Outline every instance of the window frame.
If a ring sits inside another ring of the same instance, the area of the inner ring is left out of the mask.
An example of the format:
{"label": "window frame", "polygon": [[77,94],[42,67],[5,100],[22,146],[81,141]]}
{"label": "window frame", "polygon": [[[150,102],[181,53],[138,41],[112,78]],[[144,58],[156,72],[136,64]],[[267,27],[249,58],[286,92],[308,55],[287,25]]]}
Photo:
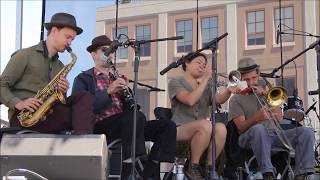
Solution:
{"label": "window frame", "polygon": [[[279,9],[279,7],[278,6],[273,8],[273,22],[274,28],[273,33],[274,45],[272,46],[276,47],[280,47],[280,45],[278,44],[276,44],[277,34],[278,25],[280,24],[280,19],[276,19],[276,11],[280,12]],[[295,40],[294,35],[282,34],[281,36],[283,37],[282,42],[284,46],[290,46],[295,45]],[[283,22],[281,23],[286,25],[285,20],[292,19],[292,27],[290,28],[294,28],[295,27],[294,16],[295,12],[294,11],[294,5],[286,5],[288,6],[281,7],[281,12],[288,8],[292,8],[292,18],[289,18],[281,17],[282,21]],[[282,36],[290,36],[292,37],[292,41],[286,41],[286,39]],[[279,22],[278,24],[276,23],[277,21]],[[285,15],[285,11],[283,14]],[[281,28],[284,27],[283,25]],[[279,16],[280,18],[280,13]],[[283,29],[282,30],[283,32]]]}
{"label": "window frame", "polygon": [[[117,51],[116,52],[116,56],[117,60],[116,61],[117,63],[128,62],[128,57],[129,55],[128,48],[122,47],[118,47]],[[118,33],[116,36],[115,33],[115,28],[116,30],[115,26],[113,29],[112,27],[112,34],[113,40],[116,39],[119,34],[124,34],[122,33],[120,33],[120,29],[126,29],[127,33],[126,35],[128,36],[129,30],[130,29],[126,26],[122,26],[124,27],[119,27],[117,33]],[[124,58],[120,57],[120,53],[121,53],[124,52],[126,53],[126,57]],[[119,41],[121,42],[120,38]]]}
{"label": "window frame", "polygon": [[[187,53],[192,51],[193,49],[193,19],[191,18],[187,19],[180,19],[175,21],[175,30],[176,36],[179,36],[178,31],[178,26],[178,22],[185,21],[183,22],[190,21],[191,21],[191,41],[187,41],[187,42],[191,42],[191,49],[190,51],[186,51],[185,48],[186,45],[185,44],[186,43],[185,38],[185,22],[184,25],[184,31],[179,31],[180,32],[184,32],[183,34],[184,38],[184,39],[178,40],[176,42],[175,47],[175,51],[176,55],[187,54]],[[184,51],[180,52],[178,50],[178,43],[181,42],[185,45],[184,46]]]}
{"label": "window frame", "polygon": [[[200,30],[201,34],[200,35],[201,37],[200,44],[201,42],[200,47],[204,47],[204,43],[208,43],[209,42],[215,38],[218,37],[219,33],[219,17],[217,15],[213,15],[211,16],[205,16],[201,17],[200,21],[201,25],[200,26]],[[203,36],[204,38],[203,34],[203,30],[202,21],[207,18],[208,18],[209,18],[209,28],[205,28],[208,29],[209,29],[209,37],[208,42],[203,42],[204,39]],[[210,18],[215,18],[216,20],[216,25],[215,27],[211,27],[210,24]],[[210,36],[210,32],[212,29],[216,29],[216,37],[211,38]]]}
{"label": "window frame", "polygon": [[[265,33],[266,29],[265,22],[265,9],[256,9],[254,10],[250,10],[246,11],[246,40],[245,42],[247,51],[248,50],[253,49],[258,49],[267,47],[266,46],[266,37]],[[259,12],[262,11],[263,13],[263,21],[257,21],[256,15],[258,11]],[[257,44],[257,35],[258,34],[258,35],[263,34],[263,38],[264,40],[263,44]],[[263,22],[263,31],[261,32],[257,33],[256,28],[257,30],[257,24]],[[249,13],[254,13],[254,21],[249,23]],[[254,24],[254,33],[249,33],[249,24]],[[253,44],[249,44],[249,36],[255,36],[254,41],[256,42]]]}
{"label": "window frame", "polygon": [[[135,34],[136,40],[151,40],[152,36],[152,29],[151,24],[139,24],[135,25]],[[147,44],[142,44],[141,47],[141,51],[140,56],[142,60],[151,60],[151,47],[151,43],[145,43]],[[142,39],[138,39],[137,32],[137,31],[139,27],[143,27],[143,34]],[[151,33],[147,36],[149,36],[149,39],[145,39],[144,31],[144,27],[149,27],[149,31]],[[148,48],[149,46],[149,52],[150,54],[148,55],[144,55],[144,51],[145,49],[143,48]]]}

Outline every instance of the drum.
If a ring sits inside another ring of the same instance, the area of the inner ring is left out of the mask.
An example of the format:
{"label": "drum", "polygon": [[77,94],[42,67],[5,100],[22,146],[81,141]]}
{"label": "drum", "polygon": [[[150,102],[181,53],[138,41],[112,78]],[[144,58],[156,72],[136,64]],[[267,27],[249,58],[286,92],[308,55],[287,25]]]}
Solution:
{"label": "drum", "polygon": [[303,104],[302,100],[297,95],[296,97],[292,96],[288,96],[287,101],[287,102],[284,107],[284,118],[289,119],[295,120],[295,121],[299,122],[303,120],[305,115],[304,111]]}

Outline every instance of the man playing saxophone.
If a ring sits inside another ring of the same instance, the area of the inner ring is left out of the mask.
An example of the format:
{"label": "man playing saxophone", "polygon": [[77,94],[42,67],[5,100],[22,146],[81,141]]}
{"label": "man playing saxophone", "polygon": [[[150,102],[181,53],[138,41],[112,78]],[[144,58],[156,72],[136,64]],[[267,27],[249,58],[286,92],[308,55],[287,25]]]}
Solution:
{"label": "man playing saxophone", "polygon": [[[267,93],[263,88],[258,85],[258,81],[260,77],[259,66],[250,58],[244,58],[239,60],[238,65],[238,70],[241,74],[241,80],[246,81],[249,88],[254,90],[245,95],[241,94],[234,95],[230,100],[229,105],[229,120],[233,120],[240,134],[239,139],[239,146],[243,148],[249,148],[253,150],[253,152],[257,159],[260,170],[263,174],[264,179],[274,179],[276,174],[275,169],[271,162],[271,152],[272,148],[285,148],[285,144],[279,134],[277,134],[272,122],[274,122],[267,119],[271,116],[275,122],[282,120],[282,113],[279,107],[261,107],[258,97],[264,97]],[[305,179],[310,176],[314,171],[314,155],[313,151],[314,139],[314,134],[310,129],[303,127],[296,127],[296,128],[285,130],[280,129],[295,151],[295,164],[294,171],[295,179]]]}
{"label": "man playing saxophone", "polygon": [[[21,126],[17,116],[18,113],[23,110],[32,113],[36,112],[43,105],[44,101],[34,97],[40,91],[50,94],[46,87],[50,81],[63,69],[64,65],[58,58],[58,52],[64,52],[70,45],[77,35],[81,34],[83,30],[77,26],[74,16],[66,13],[55,13],[52,17],[50,22],[44,24],[48,31],[47,35],[47,39],[34,46],[16,51],[12,56],[0,78],[1,92],[0,101],[10,108],[8,113],[10,122],[10,126]],[[91,104],[87,102],[92,102],[92,96],[86,92],[82,92],[66,98],[66,104],[56,102],[46,115],[37,123],[27,129],[29,129],[43,133],[59,133],[63,131],[74,131],[75,134],[83,134],[92,133],[94,120]],[[65,76],[61,76],[56,78],[56,83],[57,87],[53,87],[55,90],[65,94],[70,86]]]}
{"label": "man playing saxophone", "polygon": [[[110,48],[111,40],[104,34],[93,39],[91,45],[87,47],[87,51],[90,53],[95,64],[95,67],[81,73],[75,78],[73,86],[72,93],[76,93],[84,90],[89,92],[95,97],[93,103],[96,123],[94,127],[94,133],[101,134],[106,134],[108,142],[110,142],[116,139],[122,139],[123,154],[123,165],[121,173],[121,179],[127,179],[130,174],[131,166],[131,149],[133,130],[133,112],[131,108],[126,106],[129,104],[128,100],[133,98],[125,98],[121,95],[124,91],[129,92],[127,87],[128,79],[123,75],[119,74],[113,65],[111,65],[114,55],[110,54],[107,58],[104,54],[105,48]],[[146,121],[145,115],[139,110],[137,114],[136,129],[136,155],[141,157],[145,152],[145,140],[155,142],[148,157],[148,161],[143,174],[143,179],[153,178],[158,179],[159,174],[157,174],[155,178],[152,174],[149,174],[151,167],[159,167],[159,162],[171,163],[174,162],[176,137],[176,124],[169,120],[156,120]]]}

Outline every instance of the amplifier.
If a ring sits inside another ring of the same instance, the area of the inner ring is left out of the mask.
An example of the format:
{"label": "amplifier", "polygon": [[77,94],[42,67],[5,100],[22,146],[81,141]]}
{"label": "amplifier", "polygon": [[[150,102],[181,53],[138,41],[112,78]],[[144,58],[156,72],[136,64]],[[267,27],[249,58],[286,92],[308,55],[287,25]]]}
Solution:
{"label": "amplifier", "polygon": [[[2,138],[0,150],[0,179],[7,174],[10,170],[17,169],[26,169],[34,172],[48,179],[78,179],[88,179],[92,180],[97,179],[106,179],[107,173],[107,148],[105,135],[63,135],[41,134],[27,134],[13,135],[5,134]],[[24,176],[28,179],[36,179],[34,175],[22,173],[15,173],[11,176]]]}

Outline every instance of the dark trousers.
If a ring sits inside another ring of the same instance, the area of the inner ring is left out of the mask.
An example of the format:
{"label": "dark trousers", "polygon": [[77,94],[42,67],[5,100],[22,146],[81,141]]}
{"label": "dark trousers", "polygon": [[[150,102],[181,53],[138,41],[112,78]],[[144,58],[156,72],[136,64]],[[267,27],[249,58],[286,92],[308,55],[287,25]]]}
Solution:
{"label": "dark trousers", "polygon": [[[133,133],[133,111],[124,111],[124,112],[111,116],[100,121],[95,124],[94,131],[95,134],[105,134],[107,138],[108,143],[109,143],[117,139],[122,139],[122,144],[123,152],[122,154],[124,159],[131,157],[131,149]],[[146,122],[146,118],[142,112],[138,111],[137,113],[136,134],[136,156],[140,156],[145,154],[144,128],[145,122]]]}
{"label": "dark trousers", "polygon": [[[137,113],[136,148],[136,155],[139,156],[145,154],[145,141],[150,141],[154,142],[150,154],[149,159],[164,162],[174,162],[176,139],[176,125],[172,121],[166,120],[160,120],[146,121],[146,117],[142,112],[138,111]],[[133,129],[133,112],[126,111],[121,113],[114,115],[96,123],[94,130],[94,133],[101,134],[106,134],[107,140],[109,143],[117,139],[122,139],[123,151],[123,158],[126,159],[131,156],[131,149]]]}
{"label": "dark trousers", "polygon": [[176,149],[176,124],[170,120],[150,120],[152,121],[148,121],[145,125],[145,140],[154,142],[154,143],[150,152],[149,159],[154,160],[161,162],[174,162],[174,160]]}
{"label": "dark trousers", "polygon": [[[26,128],[28,129],[43,133],[50,133],[55,134],[60,133],[63,131],[68,131],[72,130],[76,134],[89,134],[93,132],[93,127],[95,122],[94,118],[93,109],[93,97],[90,93],[82,91],[75,94],[66,98],[66,105],[59,102],[56,102],[52,108],[52,112],[47,115],[47,119],[43,121],[39,121],[38,123],[31,127]],[[19,121],[17,117],[18,112],[12,116],[10,120],[10,126],[15,127],[21,126]]]}

